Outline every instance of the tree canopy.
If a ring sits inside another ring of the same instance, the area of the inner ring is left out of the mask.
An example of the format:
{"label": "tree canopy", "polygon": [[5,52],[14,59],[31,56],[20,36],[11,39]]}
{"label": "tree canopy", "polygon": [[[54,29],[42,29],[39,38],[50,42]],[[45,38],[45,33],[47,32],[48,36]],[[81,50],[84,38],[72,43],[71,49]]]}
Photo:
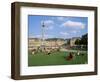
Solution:
{"label": "tree canopy", "polygon": [[88,34],[86,34],[82,36],[81,39],[77,39],[75,42],[76,45],[87,45],[88,43]]}

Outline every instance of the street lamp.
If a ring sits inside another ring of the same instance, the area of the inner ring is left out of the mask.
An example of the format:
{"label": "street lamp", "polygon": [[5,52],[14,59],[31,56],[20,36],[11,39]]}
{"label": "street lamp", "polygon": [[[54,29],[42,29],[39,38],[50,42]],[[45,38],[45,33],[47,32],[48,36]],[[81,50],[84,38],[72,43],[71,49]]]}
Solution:
{"label": "street lamp", "polygon": [[45,25],[43,20],[41,23],[42,34],[41,43],[42,50],[43,48],[44,50],[45,45],[44,41],[45,43]]}

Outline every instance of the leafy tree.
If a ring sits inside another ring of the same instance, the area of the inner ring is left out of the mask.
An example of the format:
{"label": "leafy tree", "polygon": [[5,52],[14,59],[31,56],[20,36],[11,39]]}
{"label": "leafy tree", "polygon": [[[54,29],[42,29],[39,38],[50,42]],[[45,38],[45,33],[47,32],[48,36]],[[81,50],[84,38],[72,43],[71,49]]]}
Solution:
{"label": "leafy tree", "polygon": [[77,39],[75,42],[76,45],[87,45],[88,43],[87,39],[88,41],[88,34],[86,34],[82,36],[81,39]]}
{"label": "leafy tree", "polygon": [[81,44],[86,45],[88,44],[88,34],[86,34],[82,36],[81,40]]}
{"label": "leafy tree", "polygon": [[76,45],[80,45],[81,44],[81,40],[77,39],[75,42]]}

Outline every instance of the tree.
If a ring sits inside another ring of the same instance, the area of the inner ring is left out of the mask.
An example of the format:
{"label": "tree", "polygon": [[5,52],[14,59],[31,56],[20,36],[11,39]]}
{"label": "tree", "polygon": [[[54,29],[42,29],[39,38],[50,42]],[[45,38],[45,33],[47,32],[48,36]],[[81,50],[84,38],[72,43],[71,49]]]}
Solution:
{"label": "tree", "polygon": [[81,44],[81,40],[79,39],[78,38],[75,42],[76,45],[80,45]]}
{"label": "tree", "polygon": [[75,42],[76,45],[87,45],[88,41],[87,42],[88,38],[88,34],[86,34],[82,36],[81,39],[77,39]]}
{"label": "tree", "polygon": [[87,45],[88,43],[88,34],[86,34],[82,36],[81,41],[82,46],[83,45]]}

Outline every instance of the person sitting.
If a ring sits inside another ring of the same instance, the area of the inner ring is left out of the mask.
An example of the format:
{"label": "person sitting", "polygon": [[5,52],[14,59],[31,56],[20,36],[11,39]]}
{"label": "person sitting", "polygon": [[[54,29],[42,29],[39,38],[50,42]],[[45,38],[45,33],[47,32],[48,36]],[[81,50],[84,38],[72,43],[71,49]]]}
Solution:
{"label": "person sitting", "polygon": [[68,60],[72,60],[73,59],[73,55],[70,51],[69,56],[68,55],[66,59]]}
{"label": "person sitting", "polygon": [[79,51],[77,51],[77,55],[80,55]]}

